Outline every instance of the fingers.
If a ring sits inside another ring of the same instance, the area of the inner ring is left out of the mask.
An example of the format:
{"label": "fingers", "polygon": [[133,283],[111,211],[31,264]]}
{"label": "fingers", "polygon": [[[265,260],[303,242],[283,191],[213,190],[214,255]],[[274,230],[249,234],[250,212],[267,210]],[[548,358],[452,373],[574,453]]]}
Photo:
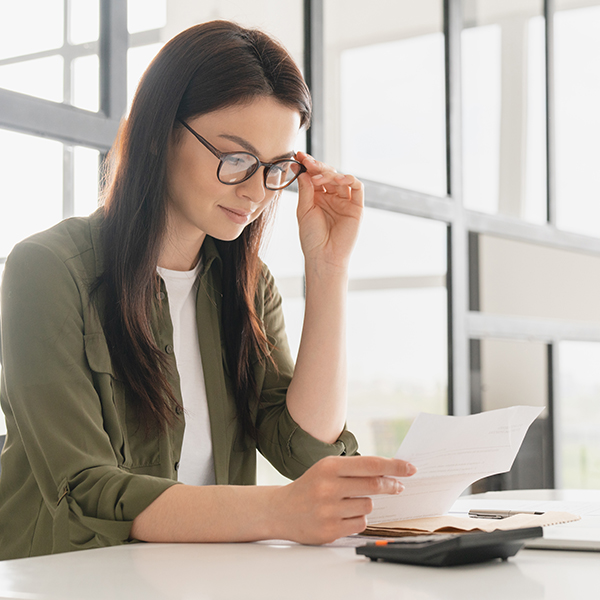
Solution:
{"label": "fingers", "polygon": [[340,479],[339,492],[344,498],[353,498],[362,496],[381,495],[397,495],[404,491],[405,487],[399,479],[392,477],[378,476],[372,477],[345,477]]}
{"label": "fingers", "polygon": [[370,456],[337,457],[326,457],[314,465],[295,481],[281,488],[276,493],[284,499],[279,505],[284,515],[283,522],[289,527],[284,537],[303,543],[323,543],[347,535],[363,531],[367,522],[366,516],[373,511],[373,500],[368,496],[383,494],[399,494],[405,489],[398,477],[408,477],[416,472],[416,468],[406,461]]}
{"label": "fingers", "polygon": [[304,152],[296,152],[296,159],[303,164],[306,168],[308,173],[311,177],[320,174],[327,172],[336,173],[335,169],[329,165],[316,160],[315,158]]}
{"label": "fingers", "polygon": [[364,192],[363,185],[357,178],[352,175],[338,173],[330,166],[324,163],[317,161],[309,155],[303,152],[297,152],[296,157],[307,169],[307,175],[310,179],[315,191],[338,196],[340,198],[350,200],[355,204],[362,206],[364,205]]}
{"label": "fingers", "polygon": [[[354,457],[327,457],[314,466],[320,471],[324,481],[335,482],[335,495],[339,498],[350,498],[360,496],[387,494],[398,494],[406,489],[398,477],[408,477],[416,473],[416,468],[406,461],[370,456],[358,456]],[[333,490],[329,489],[328,493]]]}
{"label": "fingers", "polygon": [[317,463],[328,462],[325,466],[333,471],[340,477],[365,477],[376,476],[405,477],[413,475],[418,471],[415,466],[407,462],[399,459],[372,456],[354,456],[350,457],[329,457]]}
{"label": "fingers", "polygon": [[373,499],[366,497],[350,497],[352,498],[347,498],[342,502],[339,517],[343,519],[348,519],[365,516],[372,512],[373,508]]}

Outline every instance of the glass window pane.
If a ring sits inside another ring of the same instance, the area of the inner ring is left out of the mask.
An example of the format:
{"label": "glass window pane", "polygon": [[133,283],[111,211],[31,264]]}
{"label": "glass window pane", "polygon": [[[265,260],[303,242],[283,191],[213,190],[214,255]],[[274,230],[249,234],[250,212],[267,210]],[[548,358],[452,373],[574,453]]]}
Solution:
{"label": "glass window pane", "polygon": [[480,262],[479,277],[480,311],[508,315],[600,322],[600,257],[485,235],[479,235],[479,254]]}
{"label": "glass window pane", "polygon": [[367,208],[358,243],[351,262],[348,308],[348,348],[349,398],[348,426],[357,435],[362,453],[390,456],[394,454],[410,424],[418,412],[446,413],[447,407],[447,295],[445,284],[446,262],[446,226],[441,223]]}
{"label": "glass window pane", "polygon": [[471,341],[471,408],[473,413],[521,405],[546,407],[529,429],[510,472],[487,477],[473,485],[473,493],[499,489],[532,489],[550,487],[552,480],[552,459],[549,441],[551,436],[548,414],[548,348],[544,343],[510,340],[485,339]]}
{"label": "glass window pane", "polygon": [[[167,28],[165,34],[167,39],[190,26],[215,19],[224,19],[231,20],[245,27],[256,27],[280,40],[301,68],[303,63],[303,0],[287,0],[277,3],[272,0],[264,0],[225,2],[195,2],[192,9],[189,3],[184,0],[170,1]],[[145,0],[137,0],[144,11],[145,9]]]}
{"label": "glass window pane", "polygon": [[446,194],[445,106],[444,47],[442,2],[438,0],[391,2],[380,0],[374,3],[340,0],[326,0],[325,5],[326,81],[326,152],[328,161],[344,170],[365,178],[441,196]]}
{"label": "glass window pane", "polygon": [[98,55],[91,55],[78,58],[73,61],[73,81],[72,104],[77,107],[95,112],[99,111],[99,62]]}
{"label": "glass window pane", "polygon": [[[63,102],[95,112],[99,110],[99,70],[96,43],[99,27],[99,0],[70,0],[68,14],[68,41],[64,36],[65,4],[62,0],[26,0],[22,2],[0,4],[0,87],[25,94],[56,102]],[[2,28],[8,25],[11,31],[8,37],[2,35]],[[76,49],[69,49],[69,44],[79,44]],[[43,50],[47,56],[35,55]],[[56,49],[56,54],[48,55],[52,49]],[[8,4],[19,9],[7,8]]]}
{"label": "glass window pane", "polygon": [[366,207],[364,211],[364,217],[357,243],[351,258],[350,267],[350,276],[352,280],[374,277],[413,276],[445,276],[447,271],[446,254],[446,225],[442,223],[387,211]]}
{"label": "glass window pane", "polygon": [[89,214],[95,210],[98,206],[99,172],[99,151],[86,147],[76,146],[74,150],[74,216],[84,216]]}
{"label": "glass window pane", "polygon": [[464,110],[463,120],[464,200],[466,207],[489,213],[497,212],[498,198],[500,123],[501,57],[500,52],[501,30],[499,25],[489,25],[465,29],[462,33],[462,93]]}
{"label": "glass window pane", "polygon": [[0,180],[2,188],[0,207],[0,257],[6,257],[14,245],[23,238],[52,225],[62,219],[62,198],[63,146],[59,142],[4,130],[0,130]]}
{"label": "glass window pane", "polygon": [[574,5],[573,1],[557,0],[554,23],[555,35],[555,49],[556,167],[557,223],[560,228],[589,235],[600,236],[600,203],[598,196],[600,185],[600,149],[598,142],[600,135],[600,81],[598,74],[600,67],[600,6],[588,6],[599,2],[587,2],[588,7],[566,10]]}
{"label": "glass window pane", "polygon": [[63,84],[63,60],[61,56],[56,55],[38,59],[0,65],[0,87],[17,92],[56,102],[62,102],[64,97]]}
{"label": "glass window pane", "polygon": [[64,7],[63,0],[20,0],[16,1],[4,1],[0,3],[0,60],[11,57],[20,56],[61,47],[64,39]]}
{"label": "glass window pane", "polygon": [[557,409],[558,416],[557,421],[559,432],[557,436],[558,445],[557,454],[559,458],[559,487],[581,489],[600,488],[600,404],[597,400],[600,396],[600,344],[584,342],[561,342],[559,346],[559,359],[560,405]]}
{"label": "glass window pane", "polygon": [[70,0],[69,29],[69,39],[72,44],[81,44],[98,40],[99,36],[99,0]]}
{"label": "glass window pane", "polygon": [[152,44],[128,49],[127,54],[127,99],[128,106],[130,106],[140,80],[145,70],[161,48],[163,44]]}
{"label": "glass window pane", "polygon": [[283,306],[286,324],[286,330],[293,358],[296,358],[299,345],[303,321],[304,301],[304,260],[300,244],[296,214],[297,200],[297,193],[284,190],[279,200],[276,215],[260,254],[274,276],[277,287],[283,298]]}
{"label": "glass window pane", "polygon": [[[547,346],[539,342],[526,342],[509,340],[486,339],[481,341],[481,397],[479,411],[493,410],[518,405],[542,406],[546,407],[548,401],[547,378]],[[540,416],[547,417],[547,409]]]}
{"label": "glass window pane", "polygon": [[461,41],[462,48],[463,150],[464,204],[468,208],[488,213],[509,215],[538,223],[546,223],[546,153],[545,44],[543,5],[542,0],[527,0],[518,4],[492,0],[476,0],[467,6]]}
{"label": "glass window pane", "polygon": [[128,0],[127,12],[128,14],[128,31],[132,33],[164,27],[166,23],[167,5],[166,0]]}
{"label": "glass window pane", "polygon": [[300,244],[296,213],[297,205],[297,192],[283,190],[280,197],[273,222],[267,235],[267,239],[261,251],[261,255],[275,277],[279,279],[293,277],[302,278],[304,274],[304,259]]}

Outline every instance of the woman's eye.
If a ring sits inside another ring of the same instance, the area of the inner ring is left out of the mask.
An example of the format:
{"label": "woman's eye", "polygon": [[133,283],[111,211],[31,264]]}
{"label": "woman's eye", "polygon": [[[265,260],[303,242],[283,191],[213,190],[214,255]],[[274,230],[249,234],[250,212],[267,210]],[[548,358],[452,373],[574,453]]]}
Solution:
{"label": "woman's eye", "polygon": [[240,156],[232,155],[229,156],[225,158],[228,165],[235,167],[241,166],[245,164],[247,162],[245,158]]}
{"label": "woman's eye", "polygon": [[289,170],[289,165],[288,163],[284,163],[282,164],[276,164],[271,167],[271,169],[273,173],[278,175],[283,176],[287,174]]}

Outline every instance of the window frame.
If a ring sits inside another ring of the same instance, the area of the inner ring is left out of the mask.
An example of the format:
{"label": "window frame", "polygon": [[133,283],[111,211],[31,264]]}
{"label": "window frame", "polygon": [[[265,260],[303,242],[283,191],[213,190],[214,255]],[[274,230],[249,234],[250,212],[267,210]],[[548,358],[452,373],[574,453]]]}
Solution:
{"label": "window frame", "polygon": [[[473,355],[483,339],[503,339],[541,341],[547,344],[548,376],[549,439],[543,440],[550,450],[552,461],[546,483],[548,487],[560,487],[559,457],[557,451],[560,432],[558,415],[560,403],[558,379],[559,343],[564,340],[600,342],[600,327],[597,323],[536,318],[503,316],[481,313],[473,299],[478,297],[479,269],[477,238],[478,234],[490,234],[514,240],[600,256],[600,238],[559,230],[556,226],[555,137],[554,62],[554,0],[544,0],[543,16],[545,22],[546,136],[547,220],[545,224],[534,224],[512,217],[482,213],[464,208],[462,196],[461,35],[463,28],[464,0],[443,0],[445,49],[447,193],[444,198],[364,179],[366,206],[444,222],[448,228],[447,280],[448,296],[448,415],[466,415],[477,411],[478,390],[472,388],[473,367],[479,365],[479,358]],[[305,74],[316,104],[314,124],[308,132],[308,149],[319,158],[323,157],[325,143],[324,118],[324,77],[323,66],[325,58],[323,22],[324,0],[305,0]]]}
{"label": "window frame", "polygon": [[[365,181],[366,206],[442,222],[447,226],[448,360],[448,414],[466,415],[477,409],[476,390],[472,389],[472,367],[477,365],[476,342],[487,338],[542,341],[548,348],[548,397],[553,465],[549,487],[560,486],[559,459],[558,455],[560,392],[558,377],[559,345],[563,340],[600,342],[600,326],[596,323],[486,314],[477,310],[479,271],[477,240],[478,234],[488,234],[525,242],[600,256],[600,238],[558,230],[556,226],[555,138],[554,53],[554,0],[544,1],[546,76],[546,131],[547,223],[541,224],[529,223],[513,217],[485,214],[464,208],[462,197],[461,39],[464,0],[444,0],[447,190],[443,198],[370,180]],[[51,102],[0,88],[0,128],[56,140],[65,143],[63,175],[64,187],[63,218],[73,215],[73,146],[79,145],[97,149],[102,158],[112,146],[127,104],[127,48],[161,41],[159,29],[129,35],[127,28],[127,3],[122,0],[100,0],[100,34],[98,42],[86,45],[74,45],[50,54],[62,53],[69,72],[74,58],[98,51],[100,66],[100,108],[96,113],[65,104]],[[325,153],[325,79],[324,0],[304,0],[304,64],[306,80],[312,92],[314,103],[313,123],[307,135],[307,151],[321,159]],[[352,281],[350,287],[364,285]],[[0,257],[1,266],[7,257]]]}
{"label": "window frame", "polygon": [[[129,48],[161,42],[161,28],[130,34],[127,28],[127,3],[120,0],[100,0],[99,5],[100,32],[98,41],[71,45],[68,36],[69,28],[70,0],[65,0],[64,11],[65,26],[63,36],[63,46],[59,48],[3,60],[1,64],[9,64],[46,56],[59,55],[63,57],[65,78],[64,98],[72,97],[72,64],[76,58],[99,54],[99,111],[94,112],[76,107],[66,103],[58,103],[0,88],[0,128],[25,134],[52,139],[63,143],[63,194],[62,217],[67,218],[74,215],[74,146],[82,146],[99,150],[101,163],[114,142],[127,105],[127,52]],[[0,256],[0,265],[4,264],[7,256]]]}

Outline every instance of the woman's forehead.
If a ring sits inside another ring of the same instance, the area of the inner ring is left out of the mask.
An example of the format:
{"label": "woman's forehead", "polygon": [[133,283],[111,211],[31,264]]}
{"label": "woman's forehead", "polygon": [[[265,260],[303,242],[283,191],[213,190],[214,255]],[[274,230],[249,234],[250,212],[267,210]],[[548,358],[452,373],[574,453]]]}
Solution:
{"label": "woman's forehead", "polygon": [[297,137],[300,130],[301,118],[299,111],[283,104],[270,97],[258,97],[247,103],[223,108],[191,119],[188,123],[203,137],[211,136],[211,143],[223,145],[223,151],[232,151],[244,141],[246,146],[241,148],[255,153],[262,159],[267,160],[289,154],[295,147]]}

